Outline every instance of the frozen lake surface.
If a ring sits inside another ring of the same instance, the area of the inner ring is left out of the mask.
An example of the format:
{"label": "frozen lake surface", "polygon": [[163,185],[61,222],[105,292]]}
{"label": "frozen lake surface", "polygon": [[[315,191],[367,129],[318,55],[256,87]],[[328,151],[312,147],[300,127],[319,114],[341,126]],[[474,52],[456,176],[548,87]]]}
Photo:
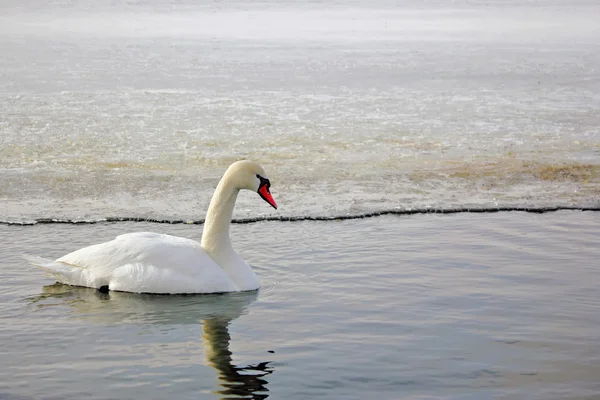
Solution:
{"label": "frozen lake surface", "polygon": [[[154,0],[125,2],[5,1],[0,6],[0,200],[0,220],[21,222],[47,217],[94,219],[106,217],[202,218],[216,182],[230,162],[245,157],[262,163],[269,172],[282,216],[341,215],[389,209],[520,206],[599,206],[600,193],[600,5],[595,1],[462,2],[458,1],[396,2],[235,2],[206,4]],[[236,214],[241,217],[271,212],[243,201]]]}

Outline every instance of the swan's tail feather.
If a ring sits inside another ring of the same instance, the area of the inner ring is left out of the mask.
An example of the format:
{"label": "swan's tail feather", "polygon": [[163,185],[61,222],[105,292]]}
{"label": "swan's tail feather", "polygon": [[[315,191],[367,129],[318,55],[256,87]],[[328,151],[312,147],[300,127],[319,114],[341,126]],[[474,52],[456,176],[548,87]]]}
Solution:
{"label": "swan's tail feather", "polygon": [[64,283],[70,283],[73,277],[74,269],[72,266],[51,260],[36,256],[24,255],[24,259],[33,265],[41,269],[44,273],[50,277],[55,279],[59,282]]}
{"label": "swan's tail feather", "polygon": [[46,264],[47,265],[54,263],[54,261],[52,260],[43,258],[38,256],[24,255],[23,256],[23,257],[26,261],[35,266],[43,268]]}

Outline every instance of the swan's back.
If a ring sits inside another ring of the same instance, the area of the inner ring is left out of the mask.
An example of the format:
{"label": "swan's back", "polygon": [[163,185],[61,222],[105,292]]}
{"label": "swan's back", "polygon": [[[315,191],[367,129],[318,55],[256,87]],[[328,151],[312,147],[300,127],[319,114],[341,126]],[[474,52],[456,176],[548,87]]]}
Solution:
{"label": "swan's back", "polygon": [[147,264],[155,264],[180,270],[184,270],[188,273],[194,273],[191,263],[195,263],[196,258],[200,257],[199,262],[204,262],[206,258],[211,259],[195,240],[149,232],[136,232],[120,235],[111,241],[93,245],[77,250],[57,259],[58,262],[74,265],[83,268],[93,268],[99,273],[108,272],[130,262],[137,262]]}
{"label": "swan's back", "polygon": [[233,291],[239,290],[222,268],[203,250],[197,241],[168,235],[148,232],[122,234],[111,241],[86,247],[68,254],[56,260],[54,268],[50,265],[41,266],[52,269],[51,273],[60,282],[73,285],[95,287],[108,286],[110,290],[157,293],[203,293]]}

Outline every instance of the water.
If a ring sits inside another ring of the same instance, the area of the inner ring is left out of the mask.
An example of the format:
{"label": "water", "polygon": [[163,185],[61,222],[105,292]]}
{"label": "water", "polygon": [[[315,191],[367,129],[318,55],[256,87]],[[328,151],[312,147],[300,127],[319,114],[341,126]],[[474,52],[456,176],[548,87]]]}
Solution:
{"label": "water", "polygon": [[[235,218],[337,217],[386,211],[563,207],[600,208],[600,5],[593,0],[483,1],[323,1],[199,2],[151,0],[121,2],[5,0],[0,3],[0,339],[0,399],[284,398],[597,399],[600,395],[598,264],[599,213],[566,211],[538,215],[519,213],[394,216],[333,222],[263,222],[233,226],[234,245],[261,277],[263,285],[259,292],[213,296],[143,296],[56,285],[22,260],[22,253],[52,258],[125,232],[150,230],[199,239],[201,226],[103,222],[108,218],[201,221],[217,181],[231,161],[249,157],[266,168],[279,209],[274,212],[253,193],[240,194]],[[54,218],[97,223],[88,225],[30,224]]]}
{"label": "water", "polygon": [[600,394],[600,333],[600,299],[597,291],[600,223],[599,213],[565,211],[540,215],[520,213],[396,216],[337,222],[266,222],[233,226],[234,245],[254,267],[264,283],[259,292],[198,296],[157,296],[120,293],[99,294],[96,290],[55,285],[19,257],[28,252],[52,256],[129,231],[152,230],[190,237],[200,237],[198,226],[137,223],[77,225],[0,226],[3,239],[0,288],[0,344],[0,399],[126,399],[165,398],[190,399],[232,398],[231,391],[250,398],[396,399],[401,398],[454,399],[597,399]]}
{"label": "water", "polygon": [[[598,206],[600,197],[600,49],[600,7],[595,1],[455,2],[314,2],[236,2],[203,4],[155,0],[121,3],[5,0],[0,7],[0,110],[0,220],[23,222],[41,218],[96,219],[108,216],[201,219],[218,179],[230,162],[245,157],[261,162],[269,173],[282,216],[355,214],[386,209],[527,206]],[[271,213],[244,198],[237,210],[238,218]]]}

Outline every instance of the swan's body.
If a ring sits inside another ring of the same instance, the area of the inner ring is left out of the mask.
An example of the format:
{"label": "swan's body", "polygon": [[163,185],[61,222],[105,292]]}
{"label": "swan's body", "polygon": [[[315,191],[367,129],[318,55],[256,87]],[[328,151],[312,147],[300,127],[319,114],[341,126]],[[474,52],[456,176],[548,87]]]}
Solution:
{"label": "swan's body", "polygon": [[111,241],[86,247],[68,254],[54,261],[38,258],[29,260],[61,283],[72,285],[131,292],[158,293],[210,293],[255,290],[260,286],[258,278],[249,265],[233,250],[229,236],[229,227],[237,195],[240,189],[256,190],[272,206],[277,207],[269,192],[270,184],[262,167],[249,161],[240,161],[231,165],[217,186],[208,210],[201,242],[169,235],[146,232],[123,234]]}

